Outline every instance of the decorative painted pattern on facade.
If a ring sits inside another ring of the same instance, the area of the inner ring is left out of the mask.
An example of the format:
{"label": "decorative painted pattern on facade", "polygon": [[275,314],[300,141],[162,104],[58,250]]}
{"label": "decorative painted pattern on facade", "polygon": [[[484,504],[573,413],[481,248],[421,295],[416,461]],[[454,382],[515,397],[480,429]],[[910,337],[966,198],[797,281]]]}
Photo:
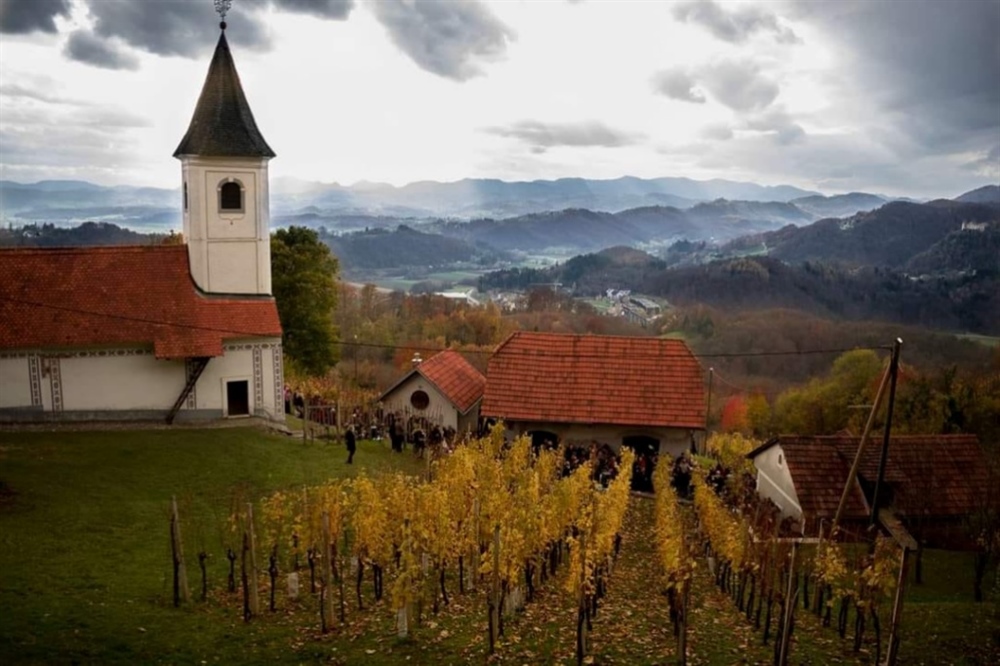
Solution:
{"label": "decorative painted pattern on facade", "polygon": [[50,383],[52,403],[52,412],[63,412],[63,397],[60,362],[59,357],[50,357],[45,359],[43,366],[43,370],[47,369],[50,379]]}
{"label": "decorative painted pattern on facade", "polygon": [[272,353],[273,379],[275,412],[279,414],[284,410],[283,403],[284,398],[283,391],[284,384],[283,379],[282,347],[280,343],[273,346]]}
{"label": "decorative painted pattern on facade", "polygon": [[[197,398],[196,394],[197,388],[197,383],[192,387],[186,399],[186,408],[191,409],[196,409],[197,403]],[[185,375],[186,381],[190,381],[195,371],[196,363],[194,359],[185,359]]]}
{"label": "decorative painted pattern on facade", "polygon": [[259,346],[255,346],[252,351],[253,363],[254,399],[255,400],[253,408],[254,413],[260,412],[263,408],[263,380],[262,357],[262,351]]}
{"label": "decorative painted pattern on facade", "polygon": [[28,355],[31,402],[32,407],[38,407],[42,406],[41,385],[41,375],[40,360],[37,354]]}

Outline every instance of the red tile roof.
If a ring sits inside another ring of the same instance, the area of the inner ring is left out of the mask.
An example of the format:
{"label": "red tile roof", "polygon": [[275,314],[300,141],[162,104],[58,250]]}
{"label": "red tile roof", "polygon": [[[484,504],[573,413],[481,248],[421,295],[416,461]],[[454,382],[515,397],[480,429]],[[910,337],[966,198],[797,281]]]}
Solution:
{"label": "red tile roof", "polygon": [[[905,516],[919,514],[935,517],[961,516],[975,509],[986,491],[987,469],[982,449],[975,435],[898,435],[891,438],[885,476],[891,502],[897,513]],[[800,504],[805,512],[812,517],[833,517],[861,437],[839,436],[781,436],[768,444],[780,443],[789,468]],[[866,442],[859,468],[859,475],[865,484],[875,484],[883,437],[879,436]],[[845,514],[847,519],[868,517],[868,506],[863,499],[861,486],[856,482],[849,496]]]}
{"label": "red tile roof", "polygon": [[187,246],[121,246],[117,247],[43,249],[0,249],[0,349],[121,345],[152,345],[157,359],[221,355],[224,340],[261,336],[278,337],[282,334],[276,306],[272,297],[219,297],[202,295],[190,277]]}
{"label": "red tile roof", "polygon": [[462,357],[460,353],[453,350],[445,350],[424,361],[382,394],[381,400],[414,374],[420,374],[431,383],[463,414],[467,413],[482,397],[486,382],[485,377]]}
{"label": "red tile roof", "polygon": [[487,379],[457,352],[453,350],[445,350],[420,363],[416,370],[439,389],[462,413],[466,412],[482,397]]}
{"label": "red tile roof", "polygon": [[676,427],[700,429],[704,427],[706,410],[702,368],[683,341],[648,337],[629,337],[516,332],[499,347],[488,362],[487,384],[481,409],[482,415],[516,421],[530,421]]}

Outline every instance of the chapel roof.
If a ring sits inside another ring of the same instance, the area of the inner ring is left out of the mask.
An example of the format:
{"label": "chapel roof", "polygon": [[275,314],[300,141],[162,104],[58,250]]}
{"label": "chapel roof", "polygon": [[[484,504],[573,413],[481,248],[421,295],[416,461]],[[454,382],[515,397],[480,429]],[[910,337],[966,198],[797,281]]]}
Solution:
{"label": "chapel roof", "polygon": [[273,158],[275,154],[265,140],[257,127],[250,107],[243,91],[231,52],[223,30],[221,34],[201,93],[187,132],[174,153],[174,157],[189,155],[223,157],[256,157]]}
{"label": "chapel roof", "polygon": [[486,382],[486,378],[459,353],[453,350],[444,350],[421,363],[382,394],[382,399],[415,374],[419,374],[431,383],[463,414],[467,413],[476,403],[482,397]]}
{"label": "chapel roof", "polygon": [[74,348],[100,346],[151,345],[158,359],[222,356],[224,341],[254,337],[280,337],[282,332],[274,299],[269,296],[208,296],[199,290],[190,276],[187,246],[128,246],[81,248],[34,248],[0,249],[0,349]]}
{"label": "chapel roof", "polygon": [[487,384],[481,408],[482,415],[516,421],[527,421],[673,427],[697,429],[704,428],[706,410],[702,367],[683,341],[646,337],[553,334],[521,331],[513,334],[494,352],[487,366]]}

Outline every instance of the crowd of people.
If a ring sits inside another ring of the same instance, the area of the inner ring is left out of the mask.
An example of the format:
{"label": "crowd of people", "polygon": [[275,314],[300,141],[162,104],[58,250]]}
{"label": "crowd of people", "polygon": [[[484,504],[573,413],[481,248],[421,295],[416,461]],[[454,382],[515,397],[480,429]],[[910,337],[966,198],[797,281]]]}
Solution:
{"label": "crowd of people", "polygon": [[589,449],[581,446],[567,446],[564,451],[564,457],[562,469],[562,476],[568,476],[579,467],[589,461],[593,464],[592,480],[606,488],[610,482],[616,478],[620,467],[621,459],[609,445],[593,442]]}
{"label": "crowd of people", "polygon": [[[342,435],[348,452],[347,464],[352,464],[359,439],[367,439],[377,441],[388,439],[393,451],[402,453],[409,443],[415,454],[447,455],[458,443],[458,434],[454,428],[428,422],[424,419],[383,412],[379,407],[370,412],[356,408],[347,416]],[[573,444],[563,447],[562,475],[566,477],[583,464],[590,462],[592,466],[592,481],[606,488],[618,475],[622,458],[609,444],[592,441],[589,447]],[[308,413],[309,421],[327,425],[338,425],[336,407],[311,400],[286,385],[284,393],[285,412],[303,419]],[[641,492],[654,492],[652,476],[659,457],[655,451],[637,451],[632,468],[632,489]],[[694,462],[686,452],[672,460],[671,484],[682,499],[691,497]],[[720,495],[725,492],[729,473],[721,464],[717,464],[706,474],[706,483]],[[535,440],[535,448],[559,449],[560,443],[550,437]]]}

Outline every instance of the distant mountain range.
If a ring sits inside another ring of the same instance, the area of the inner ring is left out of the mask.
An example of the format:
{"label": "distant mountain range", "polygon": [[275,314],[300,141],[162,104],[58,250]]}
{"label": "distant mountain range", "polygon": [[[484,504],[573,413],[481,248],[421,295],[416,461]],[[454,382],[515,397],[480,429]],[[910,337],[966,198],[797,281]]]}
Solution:
{"label": "distant mountain range", "polygon": [[[357,215],[400,218],[503,218],[566,209],[586,209],[603,212],[617,212],[638,207],[665,206],[683,209],[717,199],[784,203],[803,198],[816,210],[802,208],[812,216],[839,213],[859,203],[851,212],[870,208],[886,200],[875,195],[839,195],[824,205],[822,194],[786,185],[764,186],[755,183],[720,180],[699,181],[687,178],[665,178],[647,179],[626,177],[610,180],[594,180],[578,178],[509,182],[491,179],[468,179],[447,183],[424,181],[398,187],[380,183],[358,183],[351,186],[319,183],[287,178],[276,178],[271,187],[272,217],[276,220],[290,216],[312,215],[329,227],[339,227],[338,219]],[[71,223],[84,220],[103,221],[119,220],[144,227],[157,225],[178,226],[180,217],[180,189],[125,187],[105,187],[82,181],[52,180],[29,184],[0,180],[0,218],[21,222]]]}

